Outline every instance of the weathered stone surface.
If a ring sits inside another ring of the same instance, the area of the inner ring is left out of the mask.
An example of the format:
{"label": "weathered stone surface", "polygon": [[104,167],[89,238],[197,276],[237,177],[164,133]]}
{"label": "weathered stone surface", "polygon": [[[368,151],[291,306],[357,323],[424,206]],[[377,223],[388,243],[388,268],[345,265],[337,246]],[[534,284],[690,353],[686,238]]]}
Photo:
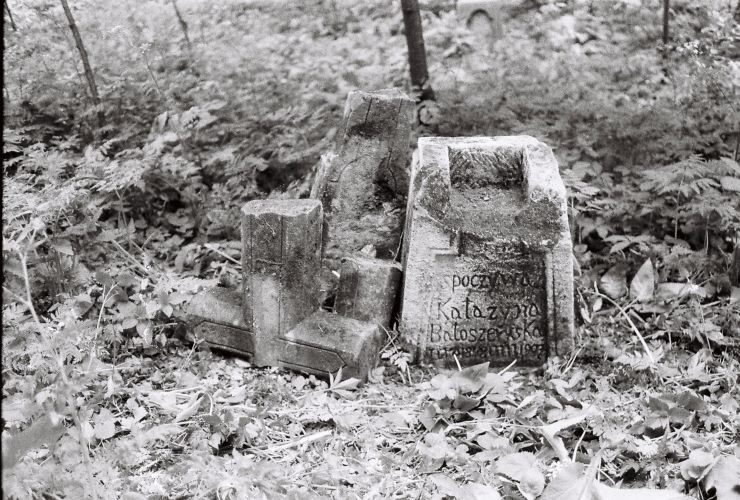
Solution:
{"label": "weathered stone surface", "polygon": [[225,288],[212,288],[200,292],[192,298],[187,307],[188,321],[196,337],[204,339],[211,347],[228,351],[252,358],[254,354],[254,342],[253,335],[244,322],[241,304],[241,293],[237,290]]}
{"label": "weathered stone surface", "polygon": [[455,357],[464,365],[487,361],[495,365],[507,364],[515,359],[522,365],[539,365],[548,357],[565,353],[573,344],[573,288],[572,249],[567,217],[566,194],[554,156],[547,146],[528,136],[485,138],[419,138],[419,158],[412,168],[403,254],[404,278],[401,327],[416,342],[421,361],[452,366]]}
{"label": "weathered stone surface", "polygon": [[351,318],[376,323],[387,329],[391,327],[394,309],[401,279],[401,265],[395,261],[369,258],[356,255],[344,259],[341,266],[339,284],[335,305],[335,311],[339,314]]}
{"label": "weathered stone surface", "polygon": [[342,367],[343,379],[353,377],[364,380],[374,365],[383,339],[382,334],[377,324],[364,322],[323,311],[318,311],[302,322],[284,336],[274,348],[278,355],[277,366],[322,375],[335,374]]}
{"label": "weathered stone surface", "polygon": [[354,91],[349,94],[333,154],[325,156],[317,173],[311,192],[311,198],[320,199],[324,209],[324,254],[327,266],[336,271],[340,266],[341,258],[371,244],[378,250],[378,257],[391,258],[397,253],[404,216],[403,205],[408,186],[407,162],[409,153],[410,135],[414,117],[414,101],[396,89],[371,92]]}
{"label": "weathered stone surface", "polygon": [[320,268],[322,209],[319,200],[256,200],[246,203],[242,209],[242,226],[243,314],[245,326],[254,333],[255,354],[253,362],[258,366],[276,366],[277,356],[273,341],[286,333],[302,320],[316,311],[319,305],[318,279]]}

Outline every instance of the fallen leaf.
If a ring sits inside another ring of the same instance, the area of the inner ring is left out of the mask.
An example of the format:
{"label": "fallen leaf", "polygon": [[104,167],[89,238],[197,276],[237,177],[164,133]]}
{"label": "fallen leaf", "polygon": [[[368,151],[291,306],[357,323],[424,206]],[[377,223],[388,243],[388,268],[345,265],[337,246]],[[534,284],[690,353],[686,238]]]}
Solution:
{"label": "fallen leaf", "polygon": [[694,498],[672,490],[659,490],[646,488],[626,489],[614,488],[595,481],[593,486],[594,490],[593,500],[695,500]]}
{"label": "fallen leaf", "polygon": [[606,295],[612,299],[616,300],[624,295],[628,292],[626,277],[626,266],[621,264],[617,264],[610,269],[603,275],[599,281],[599,289]]}
{"label": "fallen leaf", "polygon": [[61,422],[54,423],[48,415],[45,415],[36,420],[30,427],[6,440],[3,435],[2,456],[2,465],[4,471],[11,467],[30,450],[38,448],[45,445],[49,447],[56,443],[59,439],[65,433],[66,429]]}
{"label": "fallen leaf", "polygon": [[630,299],[640,301],[640,302],[650,300],[654,294],[655,288],[655,278],[653,266],[650,258],[648,258],[641,266],[631,282],[629,291],[630,293]]}
{"label": "fallen leaf", "polygon": [[463,495],[462,499],[479,500],[501,500],[502,497],[494,487],[479,483],[471,482],[462,487],[463,491]]}
{"label": "fallen leaf", "polygon": [[690,295],[694,295],[700,297],[706,297],[706,290],[699,285],[687,283],[659,283],[655,294],[656,298],[667,301],[678,299]]}
{"label": "fallen leaf", "polygon": [[734,456],[726,455],[720,458],[707,474],[704,480],[704,486],[707,491],[715,489],[717,500],[740,500],[740,459]]}
{"label": "fallen leaf", "polygon": [[199,409],[200,405],[203,400],[203,396],[198,395],[194,395],[189,401],[187,405],[177,414],[174,420],[175,423],[185,421],[189,419],[196,414],[197,410]]}
{"label": "fallen leaf", "polygon": [[437,488],[440,494],[444,496],[451,496],[460,500],[464,500],[467,498],[465,490],[454,480],[442,474],[435,474],[429,477]]}
{"label": "fallen leaf", "polygon": [[120,500],[147,500],[147,497],[138,493],[134,492],[126,492],[124,493],[123,493]]}

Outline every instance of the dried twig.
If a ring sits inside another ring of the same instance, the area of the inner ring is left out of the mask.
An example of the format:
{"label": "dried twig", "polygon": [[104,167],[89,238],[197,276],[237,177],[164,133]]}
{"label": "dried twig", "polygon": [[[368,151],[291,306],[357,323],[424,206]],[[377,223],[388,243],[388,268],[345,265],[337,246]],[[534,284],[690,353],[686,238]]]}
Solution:
{"label": "dried twig", "polygon": [[598,292],[594,292],[603,299],[605,299],[615,306],[620,312],[627,321],[631,328],[637,336],[641,343],[647,355],[650,360],[651,364],[655,365],[655,360],[644,338],[627,313],[620,305],[609,297],[597,291]]}
{"label": "dried twig", "polygon": [[308,435],[296,440],[290,441],[262,449],[256,448],[252,450],[268,454],[288,449],[317,441],[329,436],[333,433],[333,430],[325,430]]}

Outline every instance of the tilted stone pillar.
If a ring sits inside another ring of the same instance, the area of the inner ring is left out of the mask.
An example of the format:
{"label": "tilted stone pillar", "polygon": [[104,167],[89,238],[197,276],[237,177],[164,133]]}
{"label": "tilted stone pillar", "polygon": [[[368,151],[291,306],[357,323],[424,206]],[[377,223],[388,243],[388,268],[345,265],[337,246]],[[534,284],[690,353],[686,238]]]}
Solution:
{"label": "tilted stone pillar", "polygon": [[547,357],[566,353],[573,347],[573,292],[572,249],[567,216],[566,194],[554,156],[547,146],[528,136],[509,137],[419,138],[419,160],[412,169],[404,243],[404,277],[401,328],[417,345],[420,360],[453,367],[456,359],[465,366],[489,360],[494,365],[505,365],[514,360],[521,365],[540,365]]}
{"label": "tilted stone pillar", "polygon": [[398,90],[393,89],[373,92],[353,91],[348,96],[342,122],[339,128],[333,154],[326,155],[316,175],[310,197],[321,201],[324,211],[324,255],[330,268],[337,271],[343,258],[369,245],[374,245],[380,258],[393,258],[397,252],[403,223],[405,199],[408,188],[407,164],[409,155],[411,129],[414,118],[414,101]]}
{"label": "tilted stone pillar", "polygon": [[277,365],[278,349],[273,342],[318,309],[318,278],[320,267],[322,208],[318,200],[256,200],[246,203],[242,209],[242,243],[243,301],[244,322],[255,335],[255,348],[254,363],[259,366]]}

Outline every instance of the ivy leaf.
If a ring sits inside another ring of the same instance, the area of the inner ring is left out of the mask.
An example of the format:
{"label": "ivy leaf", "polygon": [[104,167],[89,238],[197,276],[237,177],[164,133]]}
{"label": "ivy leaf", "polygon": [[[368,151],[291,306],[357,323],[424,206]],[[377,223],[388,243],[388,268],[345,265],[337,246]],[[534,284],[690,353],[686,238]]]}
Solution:
{"label": "ivy leaf", "polygon": [[569,463],[562,467],[558,474],[547,486],[539,500],[591,500],[592,498],[585,474],[585,468],[582,464],[574,463]]}
{"label": "ivy leaf", "polygon": [[139,321],[136,325],[136,329],[139,336],[143,339],[145,346],[151,345],[153,338],[152,325],[150,321]]}
{"label": "ivy leaf", "polygon": [[631,282],[629,291],[630,293],[630,299],[640,301],[640,302],[650,300],[654,294],[655,286],[655,279],[653,266],[650,258],[648,258],[641,266]]}
{"label": "ivy leaf", "polygon": [[114,417],[110,411],[106,409],[101,409],[98,415],[95,416],[93,420],[95,437],[99,440],[109,439],[115,435],[115,426]]}
{"label": "ivy leaf", "polygon": [[670,490],[659,490],[646,488],[626,489],[621,489],[608,486],[595,481],[594,484],[594,500],[693,500],[693,497],[688,496],[678,492]]}
{"label": "ivy leaf", "polygon": [[129,317],[129,318],[124,319],[121,326],[125,330],[136,327],[138,323],[138,322],[137,318],[133,317]]}
{"label": "ivy leaf", "polygon": [[691,451],[687,460],[681,463],[680,466],[681,474],[686,481],[696,481],[703,476],[707,468],[713,463],[714,459],[713,455],[706,451],[699,449]]}
{"label": "ivy leaf", "polygon": [[449,444],[448,444],[444,435],[436,433],[430,433],[425,435],[422,442],[417,443],[417,450],[423,455],[433,460],[443,460],[447,455],[452,453],[452,450]]}
{"label": "ivy leaf", "polygon": [[545,485],[545,480],[544,476],[537,467],[537,462],[535,457],[532,453],[522,452],[504,456],[499,459],[496,465],[496,472],[518,482],[519,491],[529,500],[534,499],[542,493]]}
{"label": "ivy leaf", "polygon": [[470,411],[479,405],[480,401],[478,399],[470,397],[460,394],[455,397],[453,404],[454,408],[466,413]]}
{"label": "ivy leaf", "polygon": [[428,391],[430,397],[435,400],[441,400],[446,398],[453,400],[457,394],[457,392],[454,384],[450,377],[445,374],[438,374],[432,378],[430,382],[432,389]]}
{"label": "ivy leaf", "polygon": [[422,411],[419,415],[418,418],[427,431],[431,431],[438,422],[437,413],[435,408],[433,404],[428,404]]}

